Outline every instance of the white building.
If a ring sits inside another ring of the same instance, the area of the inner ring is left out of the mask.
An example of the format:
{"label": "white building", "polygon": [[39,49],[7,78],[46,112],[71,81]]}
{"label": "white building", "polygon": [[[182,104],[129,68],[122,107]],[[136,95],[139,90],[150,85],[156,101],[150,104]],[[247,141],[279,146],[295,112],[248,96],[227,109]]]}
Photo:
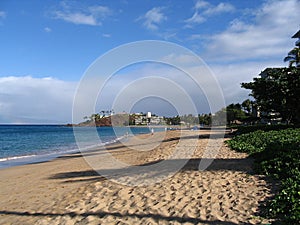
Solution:
{"label": "white building", "polygon": [[135,125],[148,125],[146,124],[158,125],[165,124],[164,119],[163,117],[155,116],[153,116],[151,112],[147,112],[147,114],[145,115],[135,113],[134,116],[135,114]]}

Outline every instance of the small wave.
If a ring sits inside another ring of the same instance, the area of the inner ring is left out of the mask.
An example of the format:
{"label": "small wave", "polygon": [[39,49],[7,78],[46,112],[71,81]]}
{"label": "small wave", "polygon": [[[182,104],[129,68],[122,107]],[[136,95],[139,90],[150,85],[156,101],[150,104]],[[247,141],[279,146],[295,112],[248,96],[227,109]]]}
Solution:
{"label": "small wave", "polygon": [[[29,164],[35,162],[39,162],[48,161],[56,158],[66,154],[78,153],[81,151],[95,150],[95,149],[99,148],[100,152],[104,146],[120,142],[121,141],[127,141],[131,137],[135,135],[130,132],[124,132],[121,136],[117,135],[113,136],[105,136],[106,140],[100,143],[90,142],[77,144],[76,142],[69,143],[71,142],[66,141],[65,144],[59,142],[58,145],[52,146],[48,149],[34,150],[33,151],[32,146],[29,146],[29,151],[23,155],[13,155],[14,151],[10,151],[11,155],[4,155],[0,156],[0,169],[14,166],[19,165]],[[139,131],[135,131],[134,134],[139,134]],[[80,144],[82,146],[79,148]],[[41,127],[37,127],[36,129]],[[26,150],[26,145],[25,148]],[[17,154],[19,153],[14,153]]]}
{"label": "small wave", "polygon": [[25,155],[23,156],[15,156],[3,158],[0,158],[0,162],[3,162],[11,160],[15,160],[28,158],[33,157],[38,155]]}
{"label": "small wave", "polygon": [[116,138],[109,141],[98,144],[91,144],[93,143],[88,144],[84,147],[79,149],[76,147],[77,148],[73,148],[65,149],[66,148],[61,149],[57,149],[49,150],[46,152],[40,152],[40,154],[22,155],[16,156],[12,156],[1,158],[0,159],[0,163],[5,163],[11,161],[17,161],[19,162],[24,161],[24,165],[30,163],[39,159],[39,161],[43,161],[46,159],[52,158],[56,158],[65,154],[75,153],[77,152],[90,150],[103,147],[103,146],[115,143],[127,137],[123,136],[122,137]]}

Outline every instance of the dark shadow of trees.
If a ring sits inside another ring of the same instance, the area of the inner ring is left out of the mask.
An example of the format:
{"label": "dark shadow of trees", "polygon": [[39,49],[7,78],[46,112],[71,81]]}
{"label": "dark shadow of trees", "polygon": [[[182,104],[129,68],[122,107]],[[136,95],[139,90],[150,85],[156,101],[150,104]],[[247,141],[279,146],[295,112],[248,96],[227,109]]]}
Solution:
{"label": "dark shadow of trees", "polygon": [[[164,216],[160,214],[156,214],[148,213],[144,214],[132,213],[133,214],[127,213],[110,212],[104,211],[92,212],[78,213],[74,212],[58,213],[51,213],[37,212],[33,213],[29,212],[21,212],[9,211],[3,210],[5,211],[0,211],[0,215],[9,215],[27,217],[27,216],[34,217],[55,217],[68,216],[72,218],[77,217],[83,217],[85,218],[89,216],[95,216],[101,218],[105,217],[106,216],[113,216],[119,218],[129,217],[142,219],[145,218],[151,218],[158,221],[173,222],[177,222],[182,223],[189,222],[195,224],[203,224],[203,223],[211,225],[237,225],[236,223],[217,220],[210,221],[206,220],[202,220],[198,218],[183,217],[173,216]],[[250,223],[245,223],[243,224],[247,225]]]}

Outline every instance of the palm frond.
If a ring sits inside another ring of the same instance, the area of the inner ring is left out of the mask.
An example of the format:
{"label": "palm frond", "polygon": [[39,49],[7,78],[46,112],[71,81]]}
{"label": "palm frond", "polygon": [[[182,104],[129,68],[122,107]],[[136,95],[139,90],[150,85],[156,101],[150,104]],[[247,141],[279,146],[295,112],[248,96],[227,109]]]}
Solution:
{"label": "palm frond", "polygon": [[289,55],[284,58],[284,62],[289,62],[287,61],[295,60],[295,56],[291,56]]}

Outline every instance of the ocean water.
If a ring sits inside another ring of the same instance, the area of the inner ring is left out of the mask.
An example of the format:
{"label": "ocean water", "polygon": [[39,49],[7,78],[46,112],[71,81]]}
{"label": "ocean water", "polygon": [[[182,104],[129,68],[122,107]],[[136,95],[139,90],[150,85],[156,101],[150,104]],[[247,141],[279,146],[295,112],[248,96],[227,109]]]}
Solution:
{"label": "ocean water", "polygon": [[[46,161],[67,153],[78,152],[79,150],[74,135],[73,128],[59,125],[0,125],[0,168],[4,168],[19,165],[44,161]],[[80,135],[81,147],[83,146],[87,149],[115,142],[120,138],[124,138],[127,134],[134,135],[145,133],[149,133],[150,129],[147,127],[120,127],[116,128],[108,127],[76,127],[76,135]],[[97,138],[94,137],[96,133]]]}

